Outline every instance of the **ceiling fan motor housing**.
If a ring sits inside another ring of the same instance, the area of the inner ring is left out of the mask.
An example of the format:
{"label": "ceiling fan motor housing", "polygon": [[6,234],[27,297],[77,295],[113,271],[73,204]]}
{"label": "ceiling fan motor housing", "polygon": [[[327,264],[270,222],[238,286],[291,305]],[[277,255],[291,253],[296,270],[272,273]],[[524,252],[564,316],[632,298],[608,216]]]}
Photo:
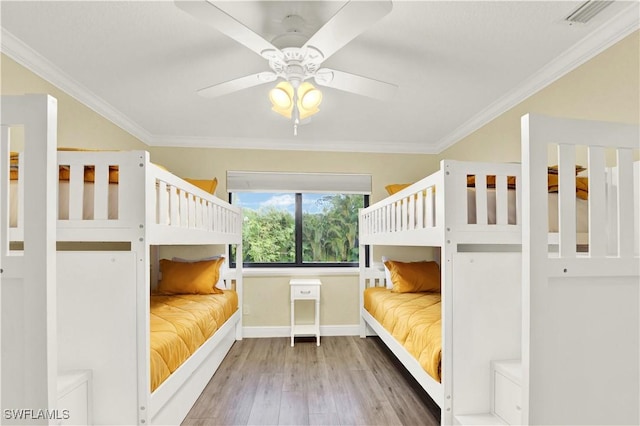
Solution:
{"label": "ceiling fan motor housing", "polygon": [[287,48],[283,48],[280,52],[269,50],[262,52],[262,56],[269,60],[269,66],[278,76],[292,83],[292,85],[297,86],[303,81],[315,76],[323,59],[321,52],[312,47],[302,48],[291,47]]}

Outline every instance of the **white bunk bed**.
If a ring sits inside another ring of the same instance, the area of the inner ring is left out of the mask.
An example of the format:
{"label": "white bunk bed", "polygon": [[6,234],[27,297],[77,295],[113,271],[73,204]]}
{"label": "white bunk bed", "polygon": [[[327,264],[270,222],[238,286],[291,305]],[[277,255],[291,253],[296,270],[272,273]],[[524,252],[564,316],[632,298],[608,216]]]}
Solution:
{"label": "white bunk bed", "polygon": [[[624,334],[625,362],[615,368],[628,369],[636,376],[635,385],[619,373],[616,379],[625,382],[606,399],[621,399],[630,404],[617,419],[637,420],[638,402],[638,163],[632,164],[633,155],[638,156],[638,126],[598,123],[526,115],[523,119],[523,165],[443,161],[439,171],[360,212],[360,262],[361,336],[377,334],[439,406],[443,424],[503,424],[507,416],[501,412],[504,395],[498,395],[492,365],[512,359],[521,378],[522,398],[514,397],[513,408],[516,424],[564,423],[573,418],[588,421],[576,411],[588,399],[584,392],[575,392],[583,398],[569,411],[563,411],[562,403],[555,403],[564,416],[543,413],[552,413],[547,392],[571,361],[564,360],[548,371],[544,384],[538,381],[538,369],[547,368],[550,361],[545,352],[560,336],[551,332],[554,319],[544,317],[548,311],[547,300],[540,297],[540,279],[565,277],[572,272],[584,279],[610,273],[632,283],[625,296],[630,308],[615,324],[636,320],[629,331],[612,333],[617,336]],[[365,246],[431,246],[440,248],[442,311],[442,340],[441,383],[428,375],[418,362],[364,307],[363,293],[366,288],[384,285],[384,273],[379,270],[370,251],[370,267],[366,267]],[[576,150],[574,145],[587,145],[589,150],[589,201],[576,200],[575,181]],[[559,143],[557,164],[561,189],[558,194],[547,194],[548,143]],[[617,147],[616,168],[606,168],[603,147]],[[589,220],[575,219],[581,203],[586,204]],[[573,307],[567,300],[559,305],[570,318]],[[487,188],[488,176],[495,176],[495,188]],[[474,176],[475,188],[468,188],[467,179]],[[516,189],[508,189],[507,182],[515,179]],[[557,392],[555,401],[562,401],[567,396]],[[574,318],[563,332],[577,325]],[[566,393],[576,386],[560,386]],[[603,407],[591,398],[591,407]],[[613,302],[607,315],[614,316]],[[537,138],[529,144],[529,132]],[[580,268],[567,268],[574,261]],[[613,253],[606,247],[618,247]],[[529,248],[532,241],[538,246]],[[542,324],[544,331],[535,328]],[[610,389],[602,382],[602,389]]]}
{"label": "white bunk bed", "polygon": [[[148,152],[55,152],[55,141],[47,150],[55,160],[46,164],[45,174],[36,167],[29,145],[25,140],[25,157],[20,156],[18,168],[20,175],[15,192],[18,201],[13,216],[4,209],[3,225],[8,225],[8,241],[24,242],[24,254],[29,247],[28,234],[32,219],[29,204],[34,185],[44,186],[45,177],[48,195],[63,194],[63,187],[57,188],[59,166],[69,169],[68,199],[54,198],[50,205],[69,211],[55,218],[56,207],[45,210],[53,225],[53,253],[47,254],[57,260],[56,313],[57,321],[48,348],[54,347],[58,370],[91,370],[93,399],[91,406],[94,422],[101,424],[176,424],[182,421],[236,339],[241,339],[242,271],[241,263],[233,270],[224,267],[226,288],[234,286],[239,302],[238,310],[194,353],[154,391],[150,392],[150,290],[156,287],[159,269],[158,254],[160,245],[236,245],[237,256],[242,256],[241,210],[192,185],[150,162]],[[10,188],[4,171],[2,199],[7,201]],[[55,252],[56,241],[73,245],[70,249]],[[3,117],[14,100],[3,96]],[[91,182],[85,182],[85,166],[95,172]],[[109,180],[110,170],[118,170],[118,183]],[[127,248],[114,250],[108,243],[124,244]],[[3,148],[3,164],[8,164],[7,149]],[[41,404],[37,407],[55,407]]]}

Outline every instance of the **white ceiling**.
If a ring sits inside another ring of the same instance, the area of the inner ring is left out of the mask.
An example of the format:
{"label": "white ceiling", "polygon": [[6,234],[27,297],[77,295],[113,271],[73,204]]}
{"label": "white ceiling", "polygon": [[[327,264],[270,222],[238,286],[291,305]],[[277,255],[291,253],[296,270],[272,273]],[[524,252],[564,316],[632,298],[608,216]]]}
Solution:
{"label": "white ceiling", "polygon": [[[323,66],[397,84],[399,88],[393,99],[385,102],[325,87],[321,111],[293,137],[293,123],[271,111],[268,93],[274,82],[209,100],[196,94],[200,88],[269,69],[266,60],[206,24],[178,9],[172,1],[115,2],[111,1],[35,2],[1,1],[2,51],[85,103],[150,145],[201,146],[276,149],[432,153],[439,152],[638,27],[638,2],[616,1],[587,24],[570,25],[562,20],[582,2],[570,1],[395,1],[391,12],[324,62]],[[215,4],[268,40],[284,30],[280,22],[289,13],[304,17],[309,35],[314,33],[345,3],[340,1],[221,2]]]}

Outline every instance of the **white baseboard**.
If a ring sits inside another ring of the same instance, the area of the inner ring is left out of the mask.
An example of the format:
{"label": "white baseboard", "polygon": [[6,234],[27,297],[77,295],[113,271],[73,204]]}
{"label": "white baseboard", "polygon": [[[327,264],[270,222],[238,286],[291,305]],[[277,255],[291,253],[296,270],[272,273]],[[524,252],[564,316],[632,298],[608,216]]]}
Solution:
{"label": "white baseboard", "polygon": [[[262,327],[258,326],[253,327],[249,326],[243,326],[243,338],[259,338],[282,337],[290,337],[291,330],[289,326]],[[353,325],[345,325],[323,326],[320,327],[320,336],[355,336],[359,335],[359,327],[358,323]]]}

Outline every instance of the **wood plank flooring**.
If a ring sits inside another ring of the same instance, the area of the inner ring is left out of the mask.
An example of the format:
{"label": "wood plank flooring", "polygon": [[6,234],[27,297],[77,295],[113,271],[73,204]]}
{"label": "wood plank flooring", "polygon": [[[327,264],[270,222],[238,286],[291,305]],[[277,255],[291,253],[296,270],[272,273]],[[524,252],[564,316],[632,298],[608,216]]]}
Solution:
{"label": "wood plank flooring", "polygon": [[323,337],[318,348],[313,340],[296,339],[295,347],[290,348],[290,338],[246,339],[236,342],[187,416],[182,425],[435,425],[439,425],[439,408],[413,380],[378,338],[370,337],[365,339],[355,336],[342,337]]}

